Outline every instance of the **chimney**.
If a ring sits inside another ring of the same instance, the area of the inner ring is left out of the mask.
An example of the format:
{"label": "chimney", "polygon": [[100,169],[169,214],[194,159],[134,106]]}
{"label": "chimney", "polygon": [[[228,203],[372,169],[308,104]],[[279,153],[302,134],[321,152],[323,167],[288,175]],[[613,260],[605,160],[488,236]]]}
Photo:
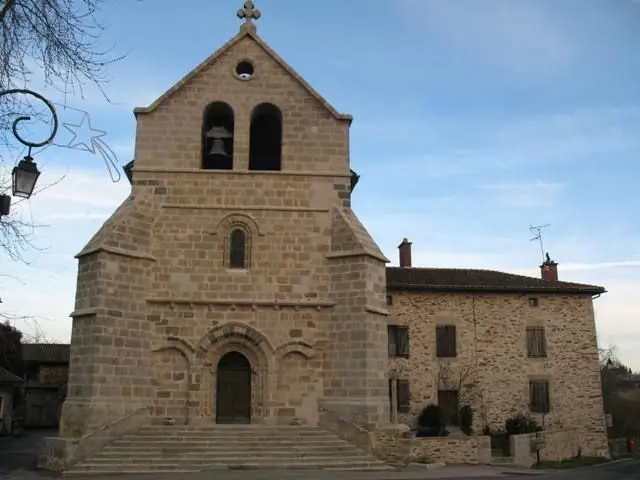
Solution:
{"label": "chimney", "polygon": [[408,268],[412,267],[411,247],[412,243],[408,241],[405,237],[402,242],[398,247],[399,251],[399,263],[400,267],[404,268]]}
{"label": "chimney", "polygon": [[548,281],[553,282],[558,281],[558,272],[557,268],[558,264],[550,258],[549,254],[547,251],[545,260],[540,267],[541,271],[541,279],[544,281]]}

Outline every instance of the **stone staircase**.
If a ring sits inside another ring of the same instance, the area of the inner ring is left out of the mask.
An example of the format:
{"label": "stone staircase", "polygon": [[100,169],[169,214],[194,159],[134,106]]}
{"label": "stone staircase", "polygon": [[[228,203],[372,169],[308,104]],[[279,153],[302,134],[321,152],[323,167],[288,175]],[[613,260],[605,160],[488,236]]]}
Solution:
{"label": "stone staircase", "polygon": [[107,446],[100,454],[84,460],[66,471],[64,475],[159,473],[163,472],[184,473],[221,469],[307,469],[381,471],[394,469],[367,452],[320,428],[296,426],[225,425],[210,425],[206,426],[147,426],[134,434],[128,435]]}

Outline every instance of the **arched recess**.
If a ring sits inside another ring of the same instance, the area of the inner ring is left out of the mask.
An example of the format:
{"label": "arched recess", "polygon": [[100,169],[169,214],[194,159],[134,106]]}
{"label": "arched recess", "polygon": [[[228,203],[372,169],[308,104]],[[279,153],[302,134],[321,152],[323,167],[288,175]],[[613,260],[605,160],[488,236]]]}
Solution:
{"label": "arched recess", "polygon": [[182,423],[186,423],[189,418],[189,379],[190,361],[188,355],[176,345],[160,347],[152,352],[152,363],[153,379],[152,383],[155,388],[154,415],[158,417],[173,418]]}
{"label": "arched recess", "polygon": [[234,225],[242,225],[247,229],[251,236],[262,236],[264,233],[256,220],[252,215],[245,213],[237,213],[233,212],[226,215],[221,218],[215,228],[215,234],[220,235],[226,235]]}
{"label": "arched recess", "polygon": [[280,346],[276,349],[275,354],[278,359],[281,359],[291,353],[296,353],[301,355],[307,359],[311,359],[313,352],[313,347],[306,342],[298,341],[292,341],[294,342],[289,342]]}
{"label": "arched recess", "polygon": [[256,106],[251,113],[249,158],[249,170],[276,171],[281,170],[282,166],[282,152],[283,118],[282,113],[278,107],[270,103],[263,103]]}
{"label": "arched recess", "polygon": [[216,101],[209,104],[205,109],[203,117],[202,130],[202,168],[206,169],[229,170],[233,168],[233,154],[234,132],[235,123],[233,109],[227,103]]}
{"label": "arched recess", "polygon": [[269,416],[268,395],[270,388],[270,374],[273,370],[274,358],[274,350],[271,343],[263,333],[245,324],[234,322],[230,322],[216,327],[209,331],[198,343],[197,349],[201,351],[206,360],[204,364],[211,366],[205,379],[205,384],[203,390],[203,401],[206,406],[205,416],[217,417],[217,403],[218,399],[217,390],[218,384],[217,379],[219,362],[226,355],[232,352],[236,352],[243,355],[249,362],[251,366],[251,384],[250,388],[251,400],[251,423],[261,422]]}
{"label": "arched recess", "polygon": [[217,326],[205,334],[199,342],[197,348],[206,352],[212,345],[219,344],[224,339],[228,339],[232,338],[257,348],[266,355],[272,356],[274,352],[274,348],[264,333],[248,325],[238,322],[229,322]]}

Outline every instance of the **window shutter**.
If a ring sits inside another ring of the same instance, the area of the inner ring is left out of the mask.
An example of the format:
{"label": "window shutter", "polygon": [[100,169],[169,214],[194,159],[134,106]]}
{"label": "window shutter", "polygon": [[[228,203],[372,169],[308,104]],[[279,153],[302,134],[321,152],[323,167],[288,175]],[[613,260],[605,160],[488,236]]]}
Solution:
{"label": "window shutter", "polygon": [[436,356],[440,358],[453,358],[457,356],[456,339],[456,325],[444,325],[436,327]]}
{"label": "window shutter", "polygon": [[409,328],[405,326],[397,327],[397,336],[398,352],[398,356],[409,357]]}
{"label": "window shutter", "polygon": [[388,356],[393,357],[397,356],[397,351],[398,347],[397,342],[397,328],[391,325],[387,327],[388,337]]}
{"label": "window shutter", "polygon": [[527,327],[527,353],[528,357],[533,358],[543,358],[547,356],[546,351],[546,338],[545,331],[544,327]]}
{"label": "window shutter", "polygon": [[398,413],[408,413],[410,410],[410,385],[409,380],[405,379],[397,379],[397,395]]}
{"label": "window shutter", "polygon": [[530,409],[532,413],[538,413],[545,414],[550,412],[550,407],[549,382],[545,380],[530,381]]}

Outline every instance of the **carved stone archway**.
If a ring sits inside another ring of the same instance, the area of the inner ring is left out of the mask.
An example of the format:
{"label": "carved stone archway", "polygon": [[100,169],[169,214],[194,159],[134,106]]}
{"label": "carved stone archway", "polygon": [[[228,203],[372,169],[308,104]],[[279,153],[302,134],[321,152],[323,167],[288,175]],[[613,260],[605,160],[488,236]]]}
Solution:
{"label": "carved stone archway", "polygon": [[266,423],[271,416],[271,411],[268,406],[274,368],[274,350],[271,343],[263,333],[248,325],[235,322],[231,322],[216,327],[208,332],[200,341],[197,348],[199,354],[203,359],[202,369],[201,402],[202,417],[213,422],[216,417],[216,400],[217,366],[222,357],[232,352],[236,352],[246,357],[251,367],[251,423]]}

